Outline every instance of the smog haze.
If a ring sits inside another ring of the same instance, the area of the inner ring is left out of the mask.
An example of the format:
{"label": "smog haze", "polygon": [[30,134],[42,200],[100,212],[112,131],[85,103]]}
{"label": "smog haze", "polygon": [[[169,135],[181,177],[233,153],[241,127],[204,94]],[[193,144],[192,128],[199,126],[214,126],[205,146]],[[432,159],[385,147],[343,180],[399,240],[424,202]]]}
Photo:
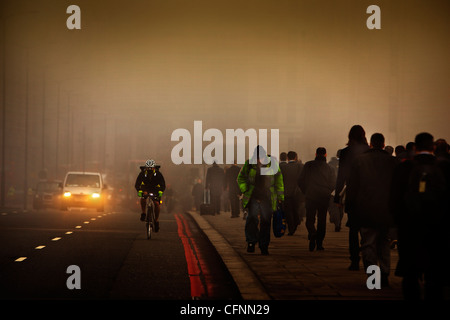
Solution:
{"label": "smog haze", "polygon": [[[177,179],[177,173],[191,168],[187,165],[174,166],[169,155],[176,142],[171,141],[171,132],[182,127],[193,133],[194,121],[202,121],[204,129],[279,129],[279,151],[295,150],[303,162],[313,159],[317,146],[326,147],[329,158],[346,145],[348,132],[352,125],[359,124],[365,128],[367,137],[376,132],[384,133],[386,144],[394,146],[412,141],[418,132],[428,131],[436,138],[450,139],[449,119],[450,85],[449,1],[286,1],[251,0],[127,1],[11,1],[3,0],[1,9],[2,69],[5,165],[7,189],[14,184],[21,189],[26,165],[30,187],[44,168],[52,179],[62,179],[67,170],[101,171],[108,175],[135,176],[142,159],[155,159],[167,173],[169,181]],[[367,9],[373,3],[381,8],[381,30],[367,29]],[[81,9],[81,29],[69,30],[66,25],[69,15],[65,10],[74,3]]]}

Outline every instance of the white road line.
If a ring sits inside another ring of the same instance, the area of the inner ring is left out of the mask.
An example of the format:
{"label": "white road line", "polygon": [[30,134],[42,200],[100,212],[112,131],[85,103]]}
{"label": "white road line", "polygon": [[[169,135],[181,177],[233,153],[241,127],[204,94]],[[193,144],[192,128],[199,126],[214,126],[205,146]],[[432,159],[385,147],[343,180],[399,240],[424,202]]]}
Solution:
{"label": "white road line", "polygon": [[[20,257],[16,259],[15,262],[21,262],[27,259],[27,257]],[[41,245],[34,248],[37,250],[40,250],[46,247],[45,245]],[[58,241],[63,238],[59,237],[56,237],[50,240],[53,241]],[[68,235],[74,233],[71,231],[66,231],[68,232],[64,233]],[[83,228],[81,227],[83,226],[79,225],[74,228],[78,229]],[[87,221],[84,221],[84,224],[88,224],[91,222]],[[0,214],[3,215],[7,215],[6,211]],[[94,221],[97,219],[95,218],[91,218],[92,221]],[[99,218],[103,218],[100,215],[96,217]],[[103,214],[104,217],[107,214]],[[110,214],[112,213],[108,213],[108,215]],[[16,211],[15,212],[16,214]]]}

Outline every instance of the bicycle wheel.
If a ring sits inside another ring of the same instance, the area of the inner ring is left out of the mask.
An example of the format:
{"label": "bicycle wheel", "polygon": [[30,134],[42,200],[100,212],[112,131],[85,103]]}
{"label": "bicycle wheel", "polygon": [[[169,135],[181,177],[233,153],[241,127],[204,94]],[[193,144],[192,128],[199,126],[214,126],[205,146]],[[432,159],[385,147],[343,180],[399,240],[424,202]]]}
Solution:
{"label": "bicycle wheel", "polygon": [[147,207],[146,226],[146,231],[147,239],[151,239],[152,234],[154,226],[153,221],[153,203]]}
{"label": "bicycle wheel", "polygon": [[155,213],[155,209],[154,205],[152,206],[151,219],[152,228],[156,233],[156,222]]}

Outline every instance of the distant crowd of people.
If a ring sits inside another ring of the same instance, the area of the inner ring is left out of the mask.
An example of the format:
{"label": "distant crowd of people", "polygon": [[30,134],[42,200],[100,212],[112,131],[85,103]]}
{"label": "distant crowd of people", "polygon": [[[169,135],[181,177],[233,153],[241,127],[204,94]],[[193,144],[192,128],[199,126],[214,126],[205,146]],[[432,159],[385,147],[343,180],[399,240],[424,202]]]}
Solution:
{"label": "distant crowd of people", "polygon": [[[391,267],[390,251],[393,245],[397,245],[399,258],[395,273],[402,278],[402,286],[405,299],[419,299],[423,297],[420,283],[424,283],[424,298],[443,299],[444,288],[450,284],[446,263],[450,254],[450,238],[445,230],[450,224],[450,163],[449,146],[445,139],[434,140],[434,136],[426,132],[418,134],[413,142],[394,147],[385,145],[385,136],[380,133],[373,134],[368,142],[363,126],[355,125],[349,131],[347,145],[342,149],[327,164],[327,150],[323,147],[317,147],[315,159],[303,164],[295,151],[282,152],[278,159],[270,155],[259,145],[252,156],[241,168],[236,163],[225,170],[214,164],[208,169],[204,186],[200,180],[191,191],[198,211],[203,200],[205,189],[209,190],[211,203],[215,213],[220,215],[223,192],[227,195],[232,218],[239,217],[242,209],[244,213],[247,251],[254,252],[257,243],[263,255],[269,254],[270,230],[272,214],[280,205],[285,213],[288,236],[293,236],[301,222],[305,219],[310,251],[324,250],[323,242],[325,238],[327,212],[335,226],[335,231],[340,231],[344,213],[347,213],[348,243],[350,262],[349,270],[359,270],[361,259],[365,270],[371,265],[379,266],[381,273],[381,286],[389,286],[388,279]],[[274,160],[280,164],[274,170],[270,164]],[[263,175],[260,170],[267,170]]]}

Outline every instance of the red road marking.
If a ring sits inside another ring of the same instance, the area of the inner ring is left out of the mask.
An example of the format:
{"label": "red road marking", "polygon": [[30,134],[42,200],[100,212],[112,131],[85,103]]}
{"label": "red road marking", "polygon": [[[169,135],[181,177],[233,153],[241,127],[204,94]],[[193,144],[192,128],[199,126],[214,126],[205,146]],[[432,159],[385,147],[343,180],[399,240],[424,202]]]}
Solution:
{"label": "red road marking", "polygon": [[191,241],[191,244],[196,255],[198,261],[200,265],[200,269],[207,289],[208,296],[210,296],[210,297],[214,295],[214,288],[212,278],[212,274],[209,269],[209,267],[207,263],[197,245],[195,240],[192,235],[191,231],[188,225],[188,223],[186,219],[183,215],[180,215],[184,225],[186,234]]}
{"label": "red road marking", "polygon": [[191,296],[194,298],[205,296],[206,290],[204,285],[201,279],[202,271],[202,266],[205,267],[207,266],[199,256],[199,252],[197,246],[190,230],[185,219],[182,215],[176,214],[175,215],[178,227],[178,234],[182,242],[184,248],[188,271],[191,287]]}

